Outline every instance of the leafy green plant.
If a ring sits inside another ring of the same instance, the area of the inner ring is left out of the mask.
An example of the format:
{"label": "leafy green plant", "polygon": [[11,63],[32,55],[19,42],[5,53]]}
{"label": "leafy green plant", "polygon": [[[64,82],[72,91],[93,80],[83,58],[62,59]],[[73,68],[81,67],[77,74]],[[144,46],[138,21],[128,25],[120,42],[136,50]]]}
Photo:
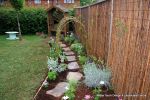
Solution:
{"label": "leafy green plant", "polygon": [[84,83],[89,87],[96,87],[100,86],[100,82],[103,81],[105,82],[103,83],[107,86],[110,86],[110,82],[111,74],[110,70],[109,70],[106,68],[101,69],[97,67],[99,65],[97,65],[93,62],[94,63],[89,63],[85,64],[83,69],[85,76],[85,78]]}
{"label": "leafy green plant", "polygon": [[70,9],[68,13],[69,13],[69,16],[75,16],[75,9]]}
{"label": "leafy green plant", "polygon": [[57,72],[53,71],[49,71],[48,74],[48,78],[51,80],[55,80],[57,77]]}
{"label": "leafy green plant", "polygon": [[88,60],[89,59],[85,56],[79,56],[79,60],[80,64],[84,65]]}
{"label": "leafy green plant", "polygon": [[97,0],[80,0],[81,7],[82,6],[83,6],[91,4],[95,2]]}
{"label": "leafy green plant", "polygon": [[64,63],[67,59],[65,55],[66,54],[61,54],[63,55],[59,55],[61,62],[62,63]]}
{"label": "leafy green plant", "polygon": [[94,91],[93,89],[93,94],[95,95],[94,100],[100,100],[100,96],[98,95],[100,95],[102,91],[100,87],[95,87]]}
{"label": "leafy green plant", "polygon": [[69,86],[67,91],[65,92],[65,96],[68,96],[69,98],[69,100],[74,100],[75,96],[76,89],[77,85],[77,81],[71,80],[69,82]]}
{"label": "leafy green plant", "polygon": [[49,43],[51,47],[50,49],[50,53],[49,57],[56,59],[60,58],[58,57],[63,57],[64,56],[62,50],[62,49],[52,38],[49,42]]}
{"label": "leafy green plant", "polygon": [[71,45],[71,49],[77,53],[79,55],[84,55],[84,48],[82,44],[80,43],[75,43]]}
{"label": "leafy green plant", "polygon": [[48,61],[47,62],[49,71],[60,72],[64,71],[67,67],[67,65],[63,63],[62,62],[59,66],[58,59],[56,59],[56,60],[52,58],[48,58]]}
{"label": "leafy green plant", "polygon": [[59,66],[60,72],[65,71],[67,67],[67,64],[63,63],[62,62]]}
{"label": "leafy green plant", "polygon": [[75,37],[72,32],[71,34],[66,36],[64,39],[65,42],[69,43],[69,45],[73,43],[75,41]]}

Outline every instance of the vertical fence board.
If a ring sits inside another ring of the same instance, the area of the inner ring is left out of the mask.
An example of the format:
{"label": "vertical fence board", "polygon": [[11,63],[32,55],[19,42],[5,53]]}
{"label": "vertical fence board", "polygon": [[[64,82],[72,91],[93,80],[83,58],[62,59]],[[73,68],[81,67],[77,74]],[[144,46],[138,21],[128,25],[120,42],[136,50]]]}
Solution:
{"label": "vertical fence board", "polygon": [[[146,97],[144,96],[139,96],[135,97],[131,96],[130,97],[124,96],[124,99],[131,100],[149,100],[150,96],[150,38],[149,40],[150,34],[150,0],[114,0],[113,9],[113,15],[112,26],[110,26],[110,22],[111,10],[112,5],[111,4],[112,0],[106,0],[106,1],[85,7],[81,8],[76,8],[77,12],[82,11],[81,13],[82,21],[85,25],[85,29],[87,29],[87,38],[85,42],[86,42],[87,48],[90,52],[88,53],[107,61],[109,66],[112,71],[113,78],[112,79],[112,83],[115,89],[116,94],[126,94],[130,95],[135,94],[147,95]],[[84,34],[80,33],[79,37],[82,37],[83,35]],[[111,28],[109,27],[112,27],[112,31],[113,32],[109,33]],[[109,41],[111,42],[110,47],[108,47]],[[108,48],[110,48],[109,55],[108,52]],[[110,33],[111,34],[111,38],[109,38]],[[85,22],[83,22],[83,17],[84,19]]]}

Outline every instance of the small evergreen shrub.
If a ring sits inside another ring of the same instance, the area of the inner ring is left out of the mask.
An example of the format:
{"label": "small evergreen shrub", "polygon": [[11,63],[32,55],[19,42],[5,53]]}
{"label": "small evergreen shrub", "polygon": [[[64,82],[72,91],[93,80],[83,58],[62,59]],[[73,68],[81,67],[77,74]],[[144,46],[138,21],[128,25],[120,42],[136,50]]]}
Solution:
{"label": "small evergreen shrub", "polygon": [[48,79],[53,80],[55,80],[57,77],[57,72],[53,71],[49,71],[48,74]]}
{"label": "small evergreen shrub", "polygon": [[66,70],[67,66],[67,65],[63,63],[59,64],[58,61],[58,59],[56,59],[56,60],[52,58],[48,58],[48,61],[47,62],[49,71],[60,72],[62,72]]}
{"label": "small evergreen shrub", "polygon": [[80,43],[75,43],[71,45],[71,49],[77,53],[79,55],[84,55],[84,48],[82,44]]}
{"label": "small evergreen shrub", "polygon": [[83,72],[84,70],[85,78],[84,83],[89,87],[96,87],[100,86],[100,82],[103,81],[105,82],[103,83],[107,86],[110,86],[110,83],[111,73],[108,69],[104,68],[102,69],[98,68],[96,64],[94,62],[92,63],[88,63],[84,65]]}
{"label": "small evergreen shrub", "polygon": [[70,80],[69,83],[69,87],[66,87],[69,89],[65,92],[65,96],[69,97],[69,100],[74,100],[75,96],[76,89],[77,85],[77,82],[73,80]]}
{"label": "small evergreen shrub", "polygon": [[89,59],[85,56],[79,56],[79,61],[81,65],[84,65],[88,60]]}

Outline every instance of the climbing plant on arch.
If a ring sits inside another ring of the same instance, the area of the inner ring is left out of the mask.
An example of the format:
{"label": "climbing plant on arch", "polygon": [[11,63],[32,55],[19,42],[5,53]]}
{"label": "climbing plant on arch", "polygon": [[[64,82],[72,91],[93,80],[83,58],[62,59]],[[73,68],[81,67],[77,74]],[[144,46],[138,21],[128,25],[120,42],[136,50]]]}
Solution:
{"label": "climbing plant on arch", "polygon": [[58,43],[60,39],[61,32],[66,25],[71,22],[74,22],[80,25],[82,30],[83,30],[83,33],[87,33],[85,29],[83,24],[82,23],[78,18],[70,16],[71,17],[64,17],[59,23],[57,27],[56,36],[56,42]]}
{"label": "climbing plant on arch", "polygon": [[[73,22],[74,22],[74,25],[76,23],[80,25],[80,30],[82,30],[82,34],[87,33],[83,24],[78,18],[71,16],[67,17],[64,17],[59,23],[57,27],[56,36],[56,44],[57,42],[57,45],[60,40],[60,36],[63,29],[68,23]],[[87,45],[85,44],[85,46],[89,46]],[[56,52],[58,49],[57,47]],[[88,52],[88,51],[87,50],[87,52]]]}

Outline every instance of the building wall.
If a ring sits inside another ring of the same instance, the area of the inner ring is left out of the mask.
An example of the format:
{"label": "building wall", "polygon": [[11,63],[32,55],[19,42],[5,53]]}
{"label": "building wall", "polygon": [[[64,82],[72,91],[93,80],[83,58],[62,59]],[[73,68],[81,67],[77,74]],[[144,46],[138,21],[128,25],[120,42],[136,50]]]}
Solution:
{"label": "building wall", "polygon": [[[30,7],[42,7],[47,8],[51,6],[52,6],[52,0],[49,0],[50,1],[48,4],[48,0],[42,0],[41,1],[41,3],[37,4],[36,4],[34,0],[26,0],[25,5],[25,6]],[[55,0],[54,0],[53,5],[54,5],[58,4],[63,6],[67,8],[73,8],[79,6],[80,6],[80,0],[75,0],[75,2],[73,3],[64,3],[64,0],[57,0],[59,1]]]}
{"label": "building wall", "polygon": [[[47,8],[51,6],[52,6],[52,0],[49,0],[49,2],[48,4],[48,0],[41,0],[41,3],[37,4],[36,4],[34,0],[25,0],[25,7],[42,7]],[[54,4],[53,2],[54,5],[58,4],[64,6],[66,8],[73,8],[79,6],[80,6],[80,0],[74,0],[74,3],[64,3],[64,0],[54,0]],[[0,5],[1,6],[6,7],[10,7],[11,6],[9,0],[7,0],[3,2],[4,3]]]}

